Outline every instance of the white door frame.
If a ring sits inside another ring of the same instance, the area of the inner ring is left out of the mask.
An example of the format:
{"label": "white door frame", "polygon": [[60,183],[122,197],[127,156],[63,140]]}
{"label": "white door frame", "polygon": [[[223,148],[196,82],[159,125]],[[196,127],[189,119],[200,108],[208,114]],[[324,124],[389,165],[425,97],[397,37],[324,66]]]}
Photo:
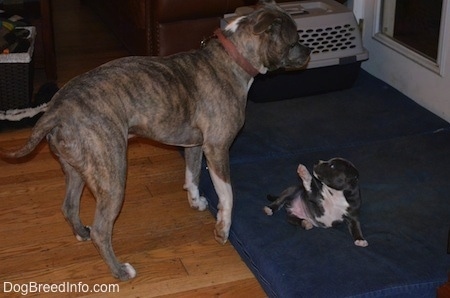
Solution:
{"label": "white door frame", "polygon": [[443,10],[441,22],[440,48],[438,54],[438,58],[436,63],[397,43],[379,32],[381,0],[354,0],[348,2],[353,8],[356,18],[362,21],[363,46],[369,51],[369,60],[362,64],[362,68],[389,84],[434,113],[450,122],[450,4],[450,0],[443,0]]}

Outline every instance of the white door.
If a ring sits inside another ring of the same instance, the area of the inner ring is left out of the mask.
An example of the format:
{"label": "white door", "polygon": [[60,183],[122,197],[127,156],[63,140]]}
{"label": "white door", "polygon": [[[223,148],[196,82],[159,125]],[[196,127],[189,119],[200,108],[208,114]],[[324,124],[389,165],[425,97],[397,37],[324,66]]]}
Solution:
{"label": "white door", "polygon": [[[400,91],[424,107],[450,122],[450,0],[442,0],[440,20],[437,20],[439,29],[437,33],[437,43],[434,55],[417,49],[393,37],[394,28],[398,20],[394,17],[396,9],[404,8],[399,6],[411,3],[399,2],[404,0],[379,0],[354,0],[348,2],[353,8],[357,19],[361,21],[364,47],[369,51],[369,60],[362,63],[362,68]],[[409,25],[422,21],[416,16],[403,22]],[[430,0],[417,0],[419,5],[425,5]]]}

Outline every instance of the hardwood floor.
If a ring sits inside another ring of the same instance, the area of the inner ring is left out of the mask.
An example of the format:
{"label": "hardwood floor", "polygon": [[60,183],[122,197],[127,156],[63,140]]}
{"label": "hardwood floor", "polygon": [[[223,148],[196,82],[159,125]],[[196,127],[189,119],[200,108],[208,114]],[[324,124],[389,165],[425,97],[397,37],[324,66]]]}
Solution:
{"label": "hardwood floor", "polygon": [[[27,289],[32,292],[36,283],[42,286],[52,284],[67,293],[45,293],[51,297],[120,297],[258,297],[266,296],[252,274],[229,243],[223,246],[216,243],[213,236],[214,218],[209,212],[200,212],[189,209],[185,192],[182,188],[184,180],[184,162],[176,148],[159,145],[142,139],[130,140],[128,157],[129,167],[125,204],[115,225],[113,242],[116,253],[121,261],[132,263],[139,274],[130,282],[120,282],[111,276],[108,269],[90,242],[77,242],[59,210],[65,190],[64,177],[59,164],[45,142],[41,143],[33,156],[19,162],[0,162],[0,297],[6,292],[8,297],[17,297],[25,293]],[[73,77],[109,60],[126,55],[126,53],[90,10],[75,0],[53,1],[55,34],[58,69],[58,82],[60,86]],[[0,133],[0,148],[12,148],[24,144],[30,133],[30,128]],[[92,221],[96,201],[86,188],[82,198],[80,217],[88,224]],[[93,293],[95,284],[118,285],[120,293]],[[28,296],[41,295],[48,289],[42,288],[40,293],[28,293]]]}

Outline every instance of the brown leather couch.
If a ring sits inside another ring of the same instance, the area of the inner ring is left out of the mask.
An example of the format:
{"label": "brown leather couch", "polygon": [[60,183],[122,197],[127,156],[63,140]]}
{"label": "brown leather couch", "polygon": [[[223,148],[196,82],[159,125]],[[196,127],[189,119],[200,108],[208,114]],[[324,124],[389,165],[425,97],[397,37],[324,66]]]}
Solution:
{"label": "brown leather couch", "polygon": [[[212,34],[214,30],[220,26],[220,20],[224,14],[234,12],[237,7],[256,4],[258,0],[88,0],[83,2],[90,4],[129,51],[133,55],[157,55],[162,56],[198,48],[202,40]],[[288,2],[293,0],[279,0],[276,2]]]}

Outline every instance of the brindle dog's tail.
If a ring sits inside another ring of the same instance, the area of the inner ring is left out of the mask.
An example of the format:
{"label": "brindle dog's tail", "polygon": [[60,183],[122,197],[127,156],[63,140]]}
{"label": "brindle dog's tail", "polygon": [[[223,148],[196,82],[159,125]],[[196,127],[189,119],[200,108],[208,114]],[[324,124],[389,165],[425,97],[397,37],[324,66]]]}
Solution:
{"label": "brindle dog's tail", "polygon": [[56,125],[56,120],[55,113],[52,113],[52,116],[48,115],[46,117],[47,111],[36,124],[32,131],[31,135],[25,145],[19,149],[15,150],[7,150],[0,148],[0,158],[8,159],[12,159],[19,158],[26,156],[32,152],[42,140]]}

